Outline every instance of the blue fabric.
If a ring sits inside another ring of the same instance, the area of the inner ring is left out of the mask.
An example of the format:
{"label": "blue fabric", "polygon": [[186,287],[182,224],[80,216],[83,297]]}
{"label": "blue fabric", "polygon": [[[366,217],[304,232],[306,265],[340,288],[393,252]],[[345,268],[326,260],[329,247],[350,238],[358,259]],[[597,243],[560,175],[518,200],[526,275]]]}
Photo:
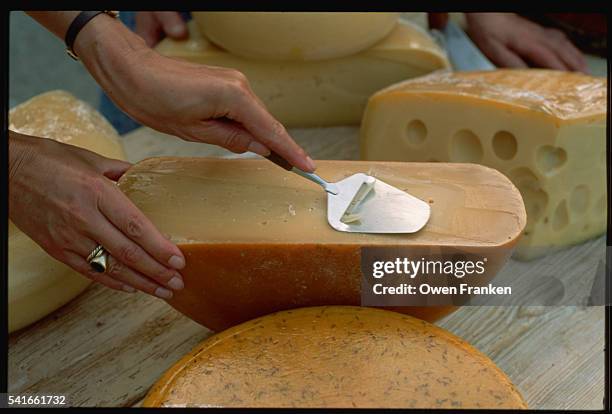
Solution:
{"label": "blue fabric", "polygon": [[[100,99],[99,110],[121,135],[125,134],[141,126],[140,124],[131,118],[115,105],[105,92],[101,90],[100,95]],[[132,30],[135,30],[135,18],[136,12],[127,12],[121,11],[119,18],[126,26]],[[191,18],[190,12],[180,12],[181,15],[185,21],[189,21]]]}

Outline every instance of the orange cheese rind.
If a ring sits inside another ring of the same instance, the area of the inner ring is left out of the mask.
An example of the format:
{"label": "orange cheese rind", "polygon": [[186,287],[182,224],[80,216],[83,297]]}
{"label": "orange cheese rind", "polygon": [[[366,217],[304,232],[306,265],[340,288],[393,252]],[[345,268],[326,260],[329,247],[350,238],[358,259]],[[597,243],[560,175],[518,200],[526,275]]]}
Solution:
{"label": "orange cheese rind", "polygon": [[487,357],[465,341],[442,329],[419,319],[386,310],[346,306],[325,306],[282,311],[246,322],[210,337],[197,346],[167,371],[150,390],[143,403],[145,407],[194,406],[219,407],[432,408],[499,408],[514,409],[527,408],[526,402],[507,376]]}
{"label": "orange cheese rind", "polygon": [[562,122],[587,119],[604,119],[606,115],[606,96],[607,82],[605,78],[591,76],[579,73],[540,69],[501,69],[493,71],[453,72],[441,71],[417,78],[404,81],[383,89],[372,96],[370,100],[374,102],[379,99],[393,99],[394,95],[418,94],[434,96],[438,95],[460,97],[490,102],[539,112],[555,118]]}

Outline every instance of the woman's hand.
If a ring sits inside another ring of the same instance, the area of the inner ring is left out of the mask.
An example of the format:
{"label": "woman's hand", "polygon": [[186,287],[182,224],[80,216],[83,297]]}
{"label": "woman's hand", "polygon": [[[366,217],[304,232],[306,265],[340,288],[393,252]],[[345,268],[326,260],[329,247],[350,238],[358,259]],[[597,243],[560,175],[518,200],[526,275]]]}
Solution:
{"label": "woman's hand", "polygon": [[215,144],[237,153],[249,151],[265,156],[274,150],[292,164],[305,171],[314,171],[315,165],[302,148],[296,144],[282,125],[267,110],[262,102],[253,92],[245,76],[237,70],[196,64],[163,56],[148,47],[140,37],[131,32],[120,23],[104,15],[94,24],[85,26],[77,38],[74,49],[94,77],[115,103],[135,120],[152,128],[187,140]]}
{"label": "woman's hand", "polygon": [[471,38],[489,59],[497,66],[506,67],[527,68],[529,64],[540,67],[562,70],[589,72],[583,55],[568,39],[563,32],[553,28],[546,28],[512,13],[466,13],[467,32]]}
{"label": "woman's hand", "polygon": [[161,40],[167,36],[173,39],[185,39],[188,35],[187,26],[178,12],[142,11],[136,13],[135,20],[136,24],[135,33],[142,37],[149,47],[154,47]]}
{"label": "woman's hand", "polygon": [[[185,264],[184,256],[176,246],[159,233],[153,225],[116,186],[115,182],[131,165],[126,162],[105,158],[90,151],[48,139],[25,136],[11,131],[9,141],[9,217],[16,225],[52,256],[87,277],[112,288],[132,292],[136,289],[166,299],[172,297],[172,290],[183,289],[182,277],[178,272]],[[106,273],[98,273],[92,270],[85,258],[99,243],[111,254]]]}

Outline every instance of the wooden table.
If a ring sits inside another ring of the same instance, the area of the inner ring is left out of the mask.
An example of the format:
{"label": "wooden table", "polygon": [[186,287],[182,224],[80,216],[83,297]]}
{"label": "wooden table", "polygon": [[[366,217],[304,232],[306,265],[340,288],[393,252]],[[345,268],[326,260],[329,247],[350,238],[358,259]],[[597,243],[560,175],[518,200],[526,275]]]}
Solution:
{"label": "wooden table", "polygon": [[[77,298],[51,315],[9,337],[9,393],[64,394],[72,406],[134,406],[139,404],[149,388],[163,372],[211,332],[175,311],[163,301],[143,294],[127,294],[93,285]],[[468,341],[487,355],[504,371],[519,388],[531,408],[546,409],[602,409],[604,392],[604,307],[556,306],[473,307],[462,308],[437,323]],[[511,260],[503,271],[521,278],[547,271],[563,276],[567,269],[579,267],[585,281],[595,273],[605,254],[605,238],[601,238],[552,254],[533,262],[523,263]],[[124,141],[129,160],[134,162],[150,156],[167,155],[192,156],[229,156],[226,151],[204,144],[188,143],[142,128],[126,136]],[[317,159],[358,159],[358,129],[354,127],[331,128],[290,131],[296,139]]]}

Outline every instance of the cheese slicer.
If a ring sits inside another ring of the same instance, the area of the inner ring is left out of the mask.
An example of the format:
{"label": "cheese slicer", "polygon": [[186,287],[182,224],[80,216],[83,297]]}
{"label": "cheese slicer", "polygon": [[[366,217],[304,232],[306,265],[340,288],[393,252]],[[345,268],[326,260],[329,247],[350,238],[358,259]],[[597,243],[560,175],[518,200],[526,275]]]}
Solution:
{"label": "cheese slicer", "polygon": [[301,176],[321,186],[327,193],[327,216],[328,222],[336,231],[363,233],[413,233],[419,231],[428,222],[430,215],[430,208],[429,204],[372,176],[362,173],[357,173],[337,182],[328,182],[316,174],[306,172],[292,165],[274,151],[266,158],[286,170]]}

